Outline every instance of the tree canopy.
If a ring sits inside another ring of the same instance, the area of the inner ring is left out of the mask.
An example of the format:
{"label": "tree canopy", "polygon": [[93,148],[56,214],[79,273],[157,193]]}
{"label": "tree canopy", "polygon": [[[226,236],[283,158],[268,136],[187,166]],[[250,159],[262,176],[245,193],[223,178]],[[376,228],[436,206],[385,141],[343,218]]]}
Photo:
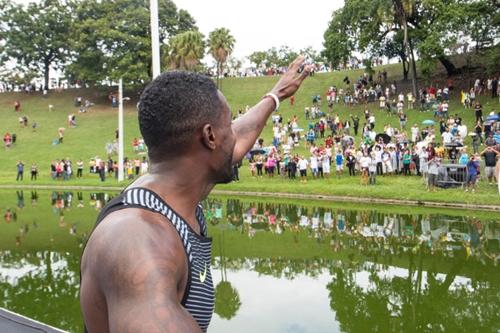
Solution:
{"label": "tree canopy", "polygon": [[69,2],[62,0],[44,0],[38,3],[31,3],[26,6],[5,1],[0,4],[0,18],[2,22],[0,29],[0,39],[4,41],[2,49],[2,62],[13,58],[19,66],[24,67],[26,73],[35,72],[44,76],[44,85],[47,89],[49,85],[49,71],[51,67],[59,68],[67,61],[69,53],[68,39],[72,17]]}
{"label": "tree canopy", "polygon": [[235,43],[235,39],[227,28],[217,28],[209,34],[208,42],[208,46],[209,52],[215,60],[217,64],[217,86],[220,87],[220,77],[222,73],[222,68],[228,57],[232,53]]}
{"label": "tree canopy", "polygon": [[[332,18],[324,35],[324,55],[335,68],[344,62],[356,51],[369,57],[386,56],[391,58],[396,55],[401,58],[404,64],[414,58],[414,54],[419,57],[424,65],[430,65],[439,60],[450,74],[456,73],[457,69],[448,56],[454,46],[458,41],[469,40],[478,49],[494,44],[499,32],[498,17],[498,4],[491,0],[346,0],[343,8],[333,11]],[[405,78],[407,73],[407,66],[405,72]],[[404,34],[406,29],[406,39]]]}
{"label": "tree canopy", "polygon": [[[151,47],[149,1],[143,0],[116,0],[110,1],[88,0],[77,1],[75,10],[76,16],[72,26],[72,61],[68,68],[68,74],[72,79],[92,83],[105,80],[116,80],[121,78],[132,84],[141,84],[150,80],[151,76]],[[186,10],[179,10],[171,0],[159,0],[159,29],[161,42],[166,43],[169,38],[186,31],[198,31],[194,20]]]}

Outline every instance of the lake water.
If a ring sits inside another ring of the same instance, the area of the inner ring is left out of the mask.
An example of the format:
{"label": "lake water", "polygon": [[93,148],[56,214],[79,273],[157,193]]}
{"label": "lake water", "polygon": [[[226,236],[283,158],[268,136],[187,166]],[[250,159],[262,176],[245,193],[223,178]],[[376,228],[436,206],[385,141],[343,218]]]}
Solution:
{"label": "lake water", "polygon": [[[204,203],[210,234],[213,238],[213,272],[217,306],[208,332],[276,332],[280,333],[365,332],[500,332],[500,276],[498,267],[500,256],[500,213],[380,206],[340,204],[321,202],[224,197],[212,197]],[[35,191],[0,191],[0,206],[2,217],[0,228],[0,306],[71,332],[83,332],[78,298],[79,261],[83,245],[102,206],[116,194],[109,193]]]}

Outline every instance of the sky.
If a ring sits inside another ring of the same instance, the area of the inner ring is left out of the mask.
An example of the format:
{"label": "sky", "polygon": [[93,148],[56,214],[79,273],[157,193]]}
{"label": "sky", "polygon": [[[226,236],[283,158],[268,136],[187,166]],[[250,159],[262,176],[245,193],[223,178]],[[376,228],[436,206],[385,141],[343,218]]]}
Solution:
{"label": "sky", "polygon": [[308,0],[304,1],[288,0],[252,0],[248,1],[228,0],[173,0],[178,7],[186,10],[194,17],[201,32],[206,36],[217,27],[225,27],[229,29],[235,38],[236,42],[233,55],[238,58],[246,57],[255,51],[263,51],[273,47],[285,45],[297,50],[311,46],[318,51],[322,50],[323,36],[334,9],[340,8],[343,4],[343,0]]}
{"label": "sky", "polygon": [[[236,41],[233,56],[237,58],[243,58],[255,51],[263,51],[273,47],[286,45],[296,50],[310,46],[318,51],[322,51],[323,36],[331,17],[333,10],[340,8],[343,4],[344,0],[308,0],[304,1],[290,0],[249,0],[245,1],[235,0],[173,0],[177,7],[187,10],[195,19],[201,32],[207,37],[210,31],[220,27],[229,28]],[[25,3],[34,2],[31,0],[15,0],[16,2]]]}

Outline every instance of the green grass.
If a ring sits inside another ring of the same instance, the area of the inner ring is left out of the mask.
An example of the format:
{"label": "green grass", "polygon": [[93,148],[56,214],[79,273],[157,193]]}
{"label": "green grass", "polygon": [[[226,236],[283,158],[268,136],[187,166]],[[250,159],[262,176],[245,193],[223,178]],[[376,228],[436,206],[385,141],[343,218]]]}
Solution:
{"label": "green grass", "polygon": [[[96,175],[89,174],[85,166],[84,179],[74,179],[66,182],[54,181],[49,177],[50,162],[55,159],[70,158],[75,166],[77,160],[82,159],[87,167],[88,160],[96,155],[106,159],[105,144],[114,140],[114,132],[117,127],[117,109],[111,107],[106,98],[108,92],[115,90],[110,88],[106,91],[88,90],[70,90],[62,92],[50,92],[48,98],[42,98],[40,94],[8,93],[0,94],[0,131],[2,135],[7,131],[17,134],[17,144],[9,150],[0,149],[0,184],[24,184],[102,186],[125,186],[129,181],[119,184],[112,178],[101,184]],[[225,190],[306,193],[317,194],[436,201],[499,205],[500,201],[496,188],[481,181],[476,194],[465,193],[459,189],[441,190],[435,193],[427,193],[421,179],[416,177],[378,177],[376,186],[364,187],[359,184],[359,178],[345,175],[339,179],[333,177],[328,180],[310,180],[306,185],[279,178],[271,179],[256,179],[251,177],[246,163],[240,170],[241,182],[216,187]],[[343,87],[342,80],[346,74],[353,81],[362,73],[361,69],[352,71],[318,74],[307,79],[296,96],[295,106],[291,107],[288,101],[283,102],[280,110],[285,122],[296,114],[301,127],[308,128],[303,111],[305,106],[310,106],[313,95],[319,94],[323,96],[329,86]],[[246,106],[255,104],[277,81],[278,77],[259,77],[257,78],[230,78],[222,80],[222,90],[235,114]],[[131,141],[140,135],[137,123],[136,93],[127,93],[133,100],[125,103],[125,156],[131,158],[143,156],[133,153]],[[464,110],[459,104],[459,95],[452,95],[450,106],[450,114],[459,113],[471,130],[474,118],[474,111]],[[384,124],[390,124],[395,127],[399,127],[398,119],[378,110],[377,105],[372,104],[367,107],[376,113],[376,129],[382,131]],[[342,104],[335,105],[333,113],[338,113],[342,120],[355,113],[363,120],[364,105],[348,108]],[[85,114],[78,114],[77,108],[73,106],[73,98],[79,95],[88,98],[97,104]],[[407,112],[409,128],[413,122],[419,124],[425,119],[432,118],[432,114],[411,110]],[[482,95],[480,99],[484,107],[483,111],[485,115],[499,108],[499,102]],[[28,115],[30,122],[37,121],[38,130],[34,133],[30,127],[21,129],[17,118],[22,115]],[[15,182],[17,160],[22,160],[26,165],[24,182]],[[400,79],[400,64],[384,66],[389,72],[389,81]],[[32,162],[37,162],[40,172],[38,181],[32,183],[29,179],[29,168]],[[59,145],[52,145],[52,141],[57,138],[58,127],[66,127],[64,143]],[[67,116],[70,112],[76,114],[77,128],[67,128]],[[266,145],[271,143],[272,130],[269,124],[262,133]],[[13,111],[14,100],[21,100],[22,110],[19,114]],[[53,111],[49,112],[48,104],[54,105]],[[297,152],[305,153],[304,147],[300,147]],[[326,106],[321,109],[326,112]],[[359,135],[355,140],[359,142]]]}

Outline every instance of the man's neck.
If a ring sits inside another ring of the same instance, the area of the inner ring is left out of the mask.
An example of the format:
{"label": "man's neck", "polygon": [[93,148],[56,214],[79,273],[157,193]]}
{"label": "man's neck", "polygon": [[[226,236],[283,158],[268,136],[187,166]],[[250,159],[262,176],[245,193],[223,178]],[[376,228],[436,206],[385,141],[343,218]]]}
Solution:
{"label": "man's neck", "polygon": [[134,187],[145,187],[155,192],[177,212],[182,217],[186,220],[195,231],[199,231],[199,226],[196,220],[195,213],[195,209],[198,203],[207,196],[215,185],[207,180],[208,178],[201,168],[194,168],[192,160],[184,158],[179,158],[174,161],[155,163],[151,162],[151,172],[148,174],[137,179],[131,186]]}

